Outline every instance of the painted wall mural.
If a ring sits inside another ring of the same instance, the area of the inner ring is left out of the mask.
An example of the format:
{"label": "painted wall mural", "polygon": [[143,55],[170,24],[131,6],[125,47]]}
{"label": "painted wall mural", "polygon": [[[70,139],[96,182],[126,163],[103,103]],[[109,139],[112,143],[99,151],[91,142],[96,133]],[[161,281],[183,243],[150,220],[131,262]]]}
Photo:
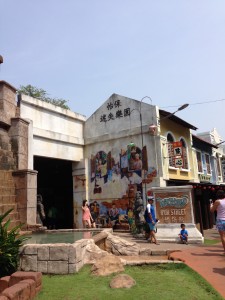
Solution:
{"label": "painted wall mural", "polygon": [[[91,179],[89,192],[90,190],[90,205],[97,201],[99,209],[100,222],[106,224],[110,223],[110,219],[109,212],[113,207],[118,210],[120,219],[125,218],[128,220],[128,211],[134,210],[133,213],[137,221],[137,213],[135,213],[135,207],[137,207],[137,200],[143,199],[143,183],[150,183],[157,175],[156,169],[152,166],[148,168],[147,150],[144,146],[142,150],[133,143],[130,143],[126,149],[121,149],[120,152],[113,155],[111,151],[107,153],[103,151],[99,151],[94,155],[91,156],[90,163]],[[138,214],[143,212],[141,209]],[[117,223],[120,222],[119,217]]]}

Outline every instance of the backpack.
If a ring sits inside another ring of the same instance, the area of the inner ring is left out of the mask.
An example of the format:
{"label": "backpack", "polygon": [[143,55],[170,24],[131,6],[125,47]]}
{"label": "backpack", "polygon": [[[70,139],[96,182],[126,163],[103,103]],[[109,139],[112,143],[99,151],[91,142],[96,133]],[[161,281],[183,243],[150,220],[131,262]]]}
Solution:
{"label": "backpack", "polygon": [[146,223],[149,218],[147,207],[146,207],[144,215],[144,216]]}

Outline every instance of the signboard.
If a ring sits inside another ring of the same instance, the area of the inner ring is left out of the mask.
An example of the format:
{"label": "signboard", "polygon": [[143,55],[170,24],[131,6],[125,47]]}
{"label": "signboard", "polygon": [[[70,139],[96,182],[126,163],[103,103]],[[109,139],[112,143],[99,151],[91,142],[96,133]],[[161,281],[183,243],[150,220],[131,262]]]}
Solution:
{"label": "signboard", "polygon": [[199,173],[199,178],[200,182],[210,182],[211,178],[211,176],[210,175],[200,174]]}
{"label": "signboard", "polygon": [[120,100],[114,100],[110,101],[109,101],[106,106],[107,110],[106,113],[102,114],[99,121],[104,123],[126,117],[129,117],[131,113],[131,109],[128,107],[124,109],[120,109],[122,105]]}
{"label": "signboard", "polygon": [[182,168],[184,164],[183,157],[183,149],[182,142],[180,141],[175,141],[177,142],[173,142],[169,143],[168,148],[169,157],[170,161],[169,160],[169,165],[176,168]]}
{"label": "signboard", "polygon": [[154,194],[156,203],[156,208],[157,218],[161,221],[159,222],[163,224],[172,223],[192,223],[191,206],[189,195],[187,192],[162,192],[158,193],[158,192]]}
{"label": "signboard", "polygon": [[174,142],[172,143],[173,145],[173,154],[175,157],[178,156],[182,156],[182,142]]}
{"label": "signboard", "polygon": [[178,158],[180,157],[176,157],[174,161],[176,169],[177,168],[182,168],[183,166],[183,158],[182,157]]}

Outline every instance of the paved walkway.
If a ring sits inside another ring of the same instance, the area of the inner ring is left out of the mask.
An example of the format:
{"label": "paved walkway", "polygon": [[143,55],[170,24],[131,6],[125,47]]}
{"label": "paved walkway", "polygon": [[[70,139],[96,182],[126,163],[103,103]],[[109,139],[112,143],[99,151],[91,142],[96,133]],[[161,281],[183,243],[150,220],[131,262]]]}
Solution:
{"label": "paved walkway", "polygon": [[[186,245],[182,244],[170,243],[160,243],[160,245],[151,244],[147,243],[143,237],[139,237],[135,238],[129,233],[125,233],[115,232],[114,234],[119,236],[130,241],[138,243],[142,247],[149,247],[153,252],[154,250],[154,255],[160,255],[158,256],[154,256],[155,260],[163,262],[165,261],[165,256],[162,254],[165,253],[173,252],[169,255],[171,259],[182,261],[190,267],[197,272],[203,277],[225,298],[225,257],[222,245],[220,241],[219,235],[216,229],[204,230],[204,237],[211,240],[216,239],[219,243],[215,245],[209,246],[190,244]],[[128,258],[127,260],[132,260],[132,258]],[[141,260],[147,259],[143,257]],[[149,261],[154,258],[148,259]]]}

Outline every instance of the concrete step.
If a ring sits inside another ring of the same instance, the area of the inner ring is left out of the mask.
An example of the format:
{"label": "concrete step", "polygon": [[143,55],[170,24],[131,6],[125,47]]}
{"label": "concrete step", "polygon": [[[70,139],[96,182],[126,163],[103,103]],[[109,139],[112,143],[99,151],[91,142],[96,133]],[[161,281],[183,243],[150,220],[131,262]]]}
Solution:
{"label": "concrete step", "polygon": [[119,256],[119,257],[125,265],[140,265],[166,263],[182,263],[179,261],[175,261],[168,259],[168,256],[162,255],[155,256],[149,255],[151,256]]}

